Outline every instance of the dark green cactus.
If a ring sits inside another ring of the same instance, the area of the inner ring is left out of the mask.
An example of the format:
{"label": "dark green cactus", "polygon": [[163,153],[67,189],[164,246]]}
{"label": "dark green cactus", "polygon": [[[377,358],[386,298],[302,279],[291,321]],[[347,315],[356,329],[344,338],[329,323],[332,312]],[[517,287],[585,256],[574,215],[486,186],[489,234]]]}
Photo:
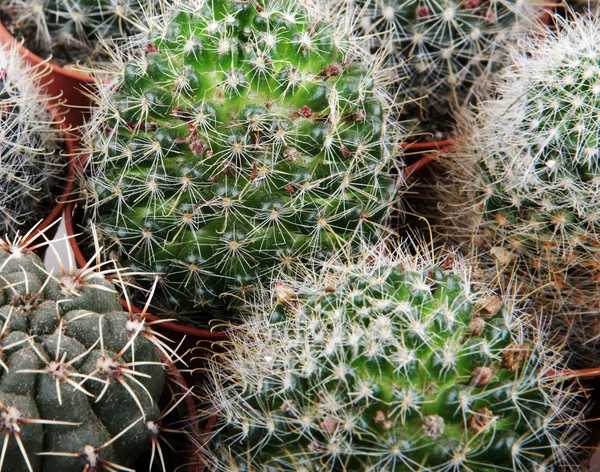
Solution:
{"label": "dark green cactus", "polygon": [[164,367],[157,352],[157,343],[144,320],[122,310],[115,287],[100,274],[91,270],[64,272],[58,275],[47,273],[38,257],[22,245],[0,241],[0,440],[0,472],[32,472],[124,470],[143,454],[148,454],[156,440],[154,436],[160,429],[161,413],[157,405],[165,383]]}
{"label": "dark green cactus", "polygon": [[322,277],[303,271],[299,280],[286,279],[274,285],[274,294],[249,308],[254,313],[243,326],[232,328],[232,341],[223,346],[227,353],[214,356],[210,362],[213,381],[204,396],[217,420],[203,450],[213,471],[400,471],[405,472],[478,471],[550,471],[580,464],[576,459],[578,432],[577,418],[582,414],[575,389],[553,376],[558,369],[551,346],[544,344],[544,333],[530,334],[525,315],[517,310],[510,300],[469,279],[471,268],[450,255],[446,260],[421,259],[403,253],[389,260],[372,253],[354,265],[333,263]]}
{"label": "dark green cactus", "polygon": [[348,35],[320,20],[302,4],[288,0],[236,2],[229,0],[218,0],[175,8],[170,17],[151,27],[149,36],[142,40],[144,49],[123,57],[118,81],[100,86],[99,107],[87,128],[91,174],[88,184],[89,203],[106,244],[126,267],[163,274],[157,293],[162,309],[180,314],[208,303],[221,306],[233,296],[242,297],[273,272],[307,256],[320,257],[357,240],[379,238],[396,192],[396,181],[389,173],[395,126],[388,119],[389,103],[379,86],[376,72],[354,55]]}

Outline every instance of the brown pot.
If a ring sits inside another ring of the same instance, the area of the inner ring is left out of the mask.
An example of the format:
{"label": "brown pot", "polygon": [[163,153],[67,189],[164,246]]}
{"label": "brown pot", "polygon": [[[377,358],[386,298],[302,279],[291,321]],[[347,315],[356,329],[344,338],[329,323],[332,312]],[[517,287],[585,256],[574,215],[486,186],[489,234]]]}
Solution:
{"label": "brown pot", "polygon": [[51,97],[57,97],[52,100],[53,104],[64,117],[67,124],[76,127],[83,124],[85,116],[84,110],[88,110],[92,101],[86,94],[86,90],[93,88],[94,80],[91,76],[81,73],[69,68],[64,68],[43,59],[29,50],[12,35],[0,21],[0,44],[19,44],[19,51],[26,63],[32,66],[48,67],[49,73],[43,87]]}

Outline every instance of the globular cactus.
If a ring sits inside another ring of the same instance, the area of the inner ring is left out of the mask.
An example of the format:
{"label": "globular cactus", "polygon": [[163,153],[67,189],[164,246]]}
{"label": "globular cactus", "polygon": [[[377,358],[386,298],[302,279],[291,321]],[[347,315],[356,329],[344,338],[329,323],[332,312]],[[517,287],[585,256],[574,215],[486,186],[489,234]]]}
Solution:
{"label": "globular cactus", "polygon": [[506,46],[514,42],[532,27],[540,13],[542,2],[534,0],[337,0],[329,0],[334,15],[344,12],[373,48],[380,49],[379,53],[388,55],[392,74],[391,85],[399,100],[404,101],[403,111],[407,119],[421,120],[421,130],[434,133],[433,138],[438,139],[449,135],[453,125],[452,111],[473,101],[475,92],[484,88],[494,74],[509,63],[505,53]]}
{"label": "globular cactus", "polygon": [[61,134],[57,120],[48,110],[49,98],[42,93],[40,86],[46,74],[44,69],[27,66],[23,61],[16,47],[4,46],[0,50],[0,234],[14,233],[18,230],[34,223],[44,217],[55,203],[54,198],[58,178],[62,171],[61,146]]}
{"label": "globular cactus", "polygon": [[8,0],[2,7],[3,17],[6,26],[16,37],[24,39],[27,47],[39,56],[46,58],[52,55],[52,61],[61,65],[70,65],[82,61],[105,61],[106,57],[100,44],[101,40],[106,42],[128,36],[137,32],[134,25],[137,20],[152,12],[152,7],[159,2],[154,0],[144,2],[137,0]]}
{"label": "globular cactus", "polygon": [[217,419],[202,451],[210,470],[247,471],[459,471],[527,471],[576,470],[581,409],[576,387],[560,380],[551,346],[529,329],[523,313],[516,309],[511,299],[471,280],[471,269],[451,254],[445,259],[411,255],[403,251],[389,259],[375,253],[353,264],[330,263],[320,278],[308,272],[296,280],[288,278],[274,284],[272,300],[249,307],[250,314],[244,325],[231,328],[231,342],[209,360],[212,382],[203,395],[208,414]]}
{"label": "globular cactus", "polygon": [[[497,98],[482,103],[477,116],[465,120],[464,140],[446,161],[450,184],[440,199],[448,198],[446,208],[453,223],[450,232],[471,240],[475,232],[474,248],[480,252],[490,252],[501,265],[508,265],[533,280],[532,294],[546,300],[545,311],[550,314],[560,307],[562,314],[569,313],[571,307],[597,313],[600,303],[600,176],[598,111],[599,107],[600,78],[600,23],[596,17],[575,16],[565,19],[555,16],[558,31],[524,41],[522,49],[513,51],[514,66],[504,73],[495,90]],[[463,231],[456,232],[456,223]]]}
{"label": "globular cactus", "polygon": [[157,436],[162,430],[160,422],[162,417],[158,404],[165,382],[164,365],[158,354],[157,348],[169,354],[143,318],[123,311],[114,285],[103,276],[115,273],[109,268],[97,273],[92,268],[51,274],[44,269],[41,260],[20,241],[0,241],[0,472],[31,472],[125,470],[140,456],[156,449]]}
{"label": "globular cactus", "polygon": [[375,61],[362,60],[345,31],[319,19],[313,11],[301,3],[288,0],[236,2],[230,0],[198,1],[176,6],[169,16],[151,24],[142,49],[131,48],[116,61],[118,80],[99,85],[98,108],[86,131],[90,154],[90,176],[87,182],[88,204],[110,252],[129,268],[162,274],[156,306],[182,314],[208,303],[219,307],[236,297],[242,298],[264,277],[305,257],[322,257],[358,239],[376,239],[381,233],[397,189],[396,179],[389,174],[397,127],[388,117],[391,104],[379,83]]}

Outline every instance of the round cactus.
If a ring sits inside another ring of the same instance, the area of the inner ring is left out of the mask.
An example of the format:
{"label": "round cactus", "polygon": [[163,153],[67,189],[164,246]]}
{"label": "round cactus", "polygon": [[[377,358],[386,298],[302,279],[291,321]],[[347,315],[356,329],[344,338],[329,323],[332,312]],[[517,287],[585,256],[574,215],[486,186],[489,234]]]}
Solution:
{"label": "round cactus", "polygon": [[48,110],[49,98],[43,95],[40,89],[40,83],[45,75],[45,69],[26,66],[23,62],[17,48],[5,46],[0,49],[0,228],[0,234],[12,233],[34,223],[47,214],[54,203],[53,198],[56,188],[57,180],[62,168],[60,153],[62,149],[60,140],[61,134],[58,124]]}
{"label": "round cactus", "polygon": [[112,271],[95,272],[91,269],[53,274],[45,272],[40,258],[18,242],[0,241],[0,426],[1,438],[0,471],[27,471],[31,472],[123,470],[140,456],[155,448],[162,418],[157,403],[163,390],[165,377],[157,349],[160,345],[143,319],[122,310],[114,285],[103,277]]}
{"label": "round cactus", "polygon": [[205,390],[209,415],[217,415],[216,423],[203,451],[211,470],[260,471],[491,471],[495,470],[548,471],[576,464],[578,424],[569,416],[582,414],[575,390],[551,376],[557,369],[551,350],[529,331],[522,315],[508,299],[470,280],[471,269],[450,255],[445,260],[421,259],[402,253],[387,260],[373,254],[356,264],[329,264],[320,278],[302,274],[302,281],[288,279],[274,284],[274,300],[256,304],[246,324],[232,328],[232,342],[222,347],[227,351],[210,359],[213,383]]}
{"label": "round cactus", "polygon": [[117,63],[118,79],[100,86],[98,108],[86,131],[90,154],[89,203],[108,249],[129,268],[163,274],[157,293],[162,310],[182,313],[208,303],[218,306],[251,290],[261,278],[306,256],[320,257],[355,240],[376,238],[381,234],[398,185],[389,173],[396,129],[387,116],[390,103],[380,88],[377,73],[358,57],[347,35],[320,19],[300,2],[285,0],[240,2],[217,0],[176,6],[169,16],[151,25],[142,47],[121,55]]}
{"label": "round cactus", "polygon": [[448,208],[457,208],[450,217],[469,234],[477,233],[475,241],[478,250],[491,252],[501,264],[516,264],[517,270],[535,278],[536,293],[543,296],[547,293],[539,287],[551,285],[550,304],[588,305],[590,311],[597,311],[600,301],[598,290],[600,278],[600,174],[598,117],[600,84],[600,48],[596,40],[600,38],[600,23],[596,18],[573,16],[569,21],[555,16],[558,32],[523,42],[523,49],[513,51],[515,66],[504,73],[496,88],[497,98],[481,104],[478,116],[466,120],[465,139],[447,161],[450,179],[462,192],[456,193],[453,186],[445,192],[450,198]]}
{"label": "round cactus", "polygon": [[107,58],[99,42],[125,37],[137,32],[134,26],[136,18],[142,18],[151,11],[157,0],[146,1],[132,0],[7,0],[1,8],[4,24],[15,36],[24,38],[27,47],[41,57],[52,57],[52,61],[61,65],[74,64],[80,61],[102,61]]}
{"label": "round cactus", "polygon": [[371,46],[388,55],[393,76],[392,86],[399,99],[405,101],[403,111],[407,118],[422,120],[423,130],[440,133],[433,136],[438,139],[451,127],[453,120],[450,112],[460,106],[470,103],[476,93],[486,86],[493,74],[509,63],[505,53],[506,46],[513,42],[532,26],[543,3],[535,0],[439,0],[330,0],[335,14],[344,9],[358,29],[364,35]]}

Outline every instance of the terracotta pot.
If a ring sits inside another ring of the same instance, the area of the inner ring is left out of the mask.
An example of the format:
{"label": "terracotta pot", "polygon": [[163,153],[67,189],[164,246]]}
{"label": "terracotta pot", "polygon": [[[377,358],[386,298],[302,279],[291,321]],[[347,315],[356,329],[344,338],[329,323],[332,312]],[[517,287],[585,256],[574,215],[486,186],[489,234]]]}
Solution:
{"label": "terracotta pot", "polygon": [[[198,340],[213,341],[224,340],[228,339],[226,334],[221,332],[214,332],[180,324],[176,322],[168,321],[164,321],[160,318],[145,312],[144,317],[150,321],[155,323],[152,329],[158,329],[170,339],[178,343],[181,342],[183,347],[193,348]],[[69,203],[65,209],[65,224],[70,246],[74,254],[75,260],[78,268],[84,267],[87,262],[86,258],[79,247],[74,226],[77,215],[76,216],[77,209],[73,203]],[[132,306],[131,309],[136,313],[143,312],[138,307]],[[128,308],[126,302],[122,300],[124,307]]]}
{"label": "terracotta pot", "polygon": [[[29,241],[35,246],[36,242],[40,243],[40,247],[34,250],[42,259],[47,249],[47,244],[44,243],[46,239],[34,241],[43,233],[48,240],[51,240],[56,233],[58,226],[57,222],[62,213],[67,202],[73,197],[74,189],[74,183],[78,169],[78,164],[79,160],[76,156],[77,138],[71,133],[71,129],[67,125],[63,119],[58,124],[62,132],[64,147],[64,158],[67,160],[63,177],[59,182],[62,189],[62,194],[56,199],[56,205],[49,214],[30,234],[25,241]],[[59,115],[54,108],[50,106],[49,111],[52,117]]]}
{"label": "terracotta pot", "polygon": [[43,59],[29,50],[10,33],[0,21],[0,44],[20,44],[19,51],[27,64],[34,66],[48,67],[49,73],[43,85],[46,92],[53,98],[53,104],[65,118],[66,123],[74,127],[82,125],[85,117],[84,110],[88,110],[92,102],[85,91],[93,89],[94,79],[90,76],[68,68],[64,68]]}

